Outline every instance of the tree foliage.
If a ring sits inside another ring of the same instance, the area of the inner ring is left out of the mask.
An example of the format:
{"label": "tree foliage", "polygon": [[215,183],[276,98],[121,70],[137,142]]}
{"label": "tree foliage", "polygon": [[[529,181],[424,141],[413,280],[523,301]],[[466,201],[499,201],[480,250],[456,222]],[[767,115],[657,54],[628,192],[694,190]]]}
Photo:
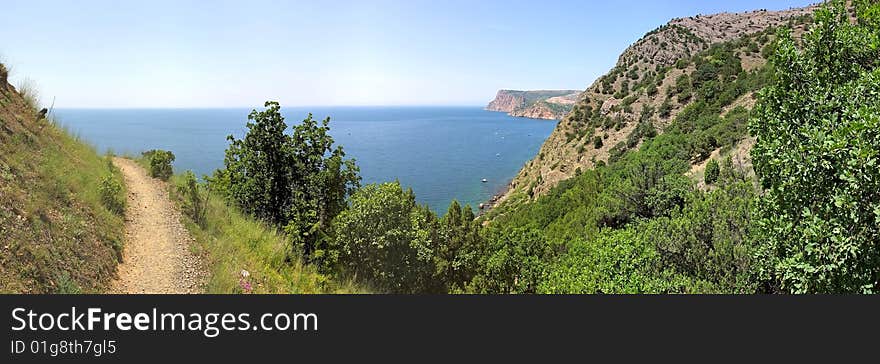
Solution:
{"label": "tree foliage", "polygon": [[364,186],[351,196],[349,208],[343,211],[332,223],[337,234],[332,249],[338,257],[338,263],[343,271],[369,283],[381,292],[408,293],[417,293],[437,291],[434,279],[433,250],[438,237],[433,225],[437,220],[427,208],[416,205],[415,197],[411,190],[403,190],[397,182]]}
{"label": "tree foliage", "polygon": [[512,229],[488,229],[486,240],[486,245],[480,257],[477,274],[469,285],[469,291],[477,293],[504,293],[508,294],[521,293],[538,293],[538,289],[554,256],[554,247],[546,241],[542,233],[538,230],[525,228],[514,228]]}
{"label": "tree foliage", "polygon": [[266,102],[264,111],[254,110],[248,117],[248,132],[243,139],[237,139],[231,135],[227,138],[231,143],[226,152],[225,163],[226,171],[216,174],[227,180],[222,183],[228,190],[229,197],[243,210],[271,224],[284,228],[293,240],[293,245],[308,258],[319,246],[333,218],[345,208],[345,197],[359,185],[358,168],[352,159],[346,159],[342,147],[333,147],[334,141],[329,132],[329,117],[319,123],[310,115],[299,124],[294,126],[292,134],[286,134],[288,128],[277,102]]}
{"label": "tree foliage", "polygon": [[836,2],[817,11],[814,26],[804,38],[803,47],[799,48],[789,32],[781,31],[773,60],[776,66],[775,82],[762,92],[750,128],[757,141],[752,153],[755,169],[766,192],[758,201],[757,238],[764,243],[760,256],[763,264],[758,273],[768,290],[804,293],[858,292],[871,293],[880,290],[880,153],[880,32],[877,26],[879,4],[857,0],[860,22],[851,24],[844,2]]}

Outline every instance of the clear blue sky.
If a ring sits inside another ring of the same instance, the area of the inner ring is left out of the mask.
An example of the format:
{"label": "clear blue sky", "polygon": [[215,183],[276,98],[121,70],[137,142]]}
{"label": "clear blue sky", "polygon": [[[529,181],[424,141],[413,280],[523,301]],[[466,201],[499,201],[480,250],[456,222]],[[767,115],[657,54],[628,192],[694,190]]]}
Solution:
{"label": "clear blue sky", "polygon": [[0,59],[11,65],[15,83],[29,77],[39,89],[45,103],[56,97],[56,107],[253,107],[270,98],[291,106],[344,105],[479,105],[487,103],[498,89],[583,89],[613,66],[619,53],[642,35],[675,17],[763,8],[780,9],[810,4],[810,0],[652,1],[473,1],[469,0],[435,1],[410,0],[392,1],[74,1],[3,0],[0,28]]}

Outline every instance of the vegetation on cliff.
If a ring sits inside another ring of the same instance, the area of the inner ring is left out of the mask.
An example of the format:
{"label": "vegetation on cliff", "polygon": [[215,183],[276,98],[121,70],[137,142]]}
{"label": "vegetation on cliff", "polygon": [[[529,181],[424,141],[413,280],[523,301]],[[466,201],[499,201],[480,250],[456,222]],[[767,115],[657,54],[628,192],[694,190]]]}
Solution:
{"label": "vegetation on cliff", "polygon": [[[500,214],[491,224],[497,229],[519,229],[526,227],[544,232],[545,238],[560,243],[555,256],[545,262],[537,292],[712,292],[873,293],[880,289],[880,256],[876,247],[879,222],[877,190],[880,137],[877,133],[880,44],[876,2],[855,2],[859,22],[852,25],[842,1],[817,11],[815,18],[798,20],[811,26],[800,47],[783,27],[778,40],[765,48],[773,61],[758,72],[747,74],[737,70],[737,62],[726,62],[737,43],[718,43],[697,57],[713,60],[713,67],[697,66],[689,81],[694,100],[677,115],[664,133],[644,141],[639,148],[558,184],[543,197]],[[704,159],[712,149],[729,146],[745,136],[747,124],[758,141],[752,153],[759,184],[749,176],[748,166],[725,158],[709,186],[699,187],[686,175],[694,160]],[[739,96],[763,85],[769,86],[759,94],[754,114],[741,107],[730,108]]]}
{"label": "vegetation on cliff", "polygon": [[[524,166],[513,182],[510,190],[502,200],[525,202],[547,193],[559,182],[575,176],[578,170],[586,170],[619,157],[621,153],[637,147],[648,124],[661,134],[679,113],[698,100],[693,93],[699,91],[712,92],[723,84],[739,79],[739,68],[746,74],[760,72],[772,50],[776,27],[791,27],[795,36],[804,34],[811,8],[780,11],[755,11],[744,13],[726,13],[675,19],[647,34],[624,52],[613,69],[584,91],[570,113],[560,121],[535,158]],[[755,102],[750,95],[726,103],[730,109],[738,105],[750,108]],[[720,72],[726,76],[713,80],[709,79]],[[597,136],[602,138],[602,143],[594,142]],[[727,44],[719,49],[718,44]]]}

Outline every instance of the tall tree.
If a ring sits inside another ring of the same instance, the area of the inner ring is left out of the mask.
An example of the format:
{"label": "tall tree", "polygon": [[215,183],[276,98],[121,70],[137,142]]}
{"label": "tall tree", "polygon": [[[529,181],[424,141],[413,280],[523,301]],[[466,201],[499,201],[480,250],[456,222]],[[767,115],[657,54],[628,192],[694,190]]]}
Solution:
{"label": "tall tree", "polygon": [[266,102],[264,111],[253,110],[248,117],[248,131],[244,138],[239,140],[230,135],[227,139],[232,143],[226,151],[225,164],[226,172],[214,174],[228,179],[225,183],[230,198],[243,210],[290,233],[293,245],[307,257],[317,248],[332,219],[344,209],[346,196],[359,186],[358,168],[352,159],[344,159],[345,153],[341,147],[333,147],[334,141],[329,132],[329,117],[319,124],[310,113],[307,118],[293,128],[293,134],[287,134],[288,127],[277,102]]}

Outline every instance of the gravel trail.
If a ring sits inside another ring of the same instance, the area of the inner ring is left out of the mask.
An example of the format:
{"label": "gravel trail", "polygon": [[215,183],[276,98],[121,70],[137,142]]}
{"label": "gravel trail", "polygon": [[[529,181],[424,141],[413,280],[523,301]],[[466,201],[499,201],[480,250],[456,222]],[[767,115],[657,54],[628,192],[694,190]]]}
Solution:
{"label": "gravel trail", "polygon": [[166,183],[148,176],[146,171],[133,160],[117,157],[112,161],[123,173],[128,193],[125,223],[125,237],[123,261],[118,267],[118,276],[111,285],[110,293],[133,294],[170,294],[201,293],[205,275],[198,258],[189,250],[192,240],[188,232],[180,221],[180,214],[169,197]]}

